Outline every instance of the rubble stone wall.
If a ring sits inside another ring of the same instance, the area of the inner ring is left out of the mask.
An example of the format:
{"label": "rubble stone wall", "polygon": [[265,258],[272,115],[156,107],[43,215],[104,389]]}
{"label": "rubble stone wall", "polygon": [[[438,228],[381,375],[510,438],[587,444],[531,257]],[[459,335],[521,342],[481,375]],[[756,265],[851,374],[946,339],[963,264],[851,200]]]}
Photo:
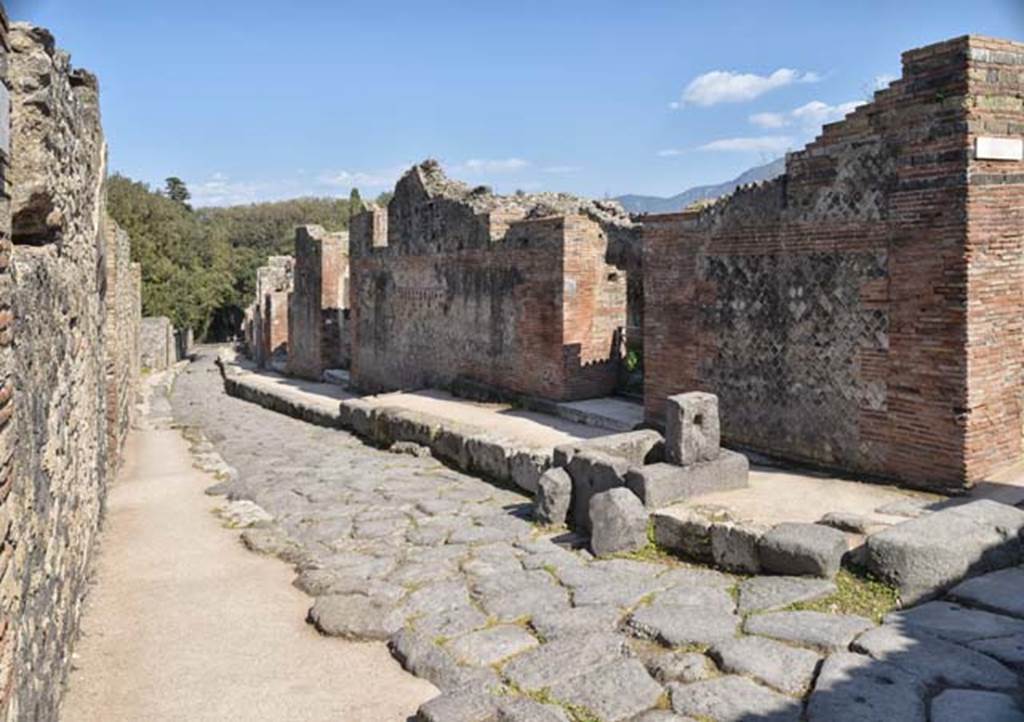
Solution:
{"label": "rubble stone wall", "polygon": [[138,367],[139,271],[131,265],[128,238],[104,214],[105,145],[100,125],[97,82],[91,75],[74,67],[45,30],[15,24],[7,35],[10,47],[4,75],[11,94],[10,168],[4,182],[12,197],[0,216],[0,326],[0,352],[4,419],[0,439],[5,464],[0,519],[5,531],[0,549],[0,638],[3,642],[0,694],[0,719],[56,719],[61,690],[68,670],[87,583],[87,572],[102,514],[106,487],[120,462],[120,447],[130,422]]}
{"label": "rubble stone wall", "polygon": [[973,161],[976,134],[1021,137],[1022,46],[967,36],[903,54],[903,76],[840,122],[826,126],[817,141],[787,158],[787,174],[771,182],[743,189],[703,211],[648,217],[645,222],[645,401],[649,421],[659,423],[667,396],[692,389],[714,392],[720,397],[724,437],[729,443],[817,465],[895,478],[926,488],[959,488],[1021,455],[1021,233],[1022,179],[1020,162]]}
{"label": "rubble stone wall", "polygon": [[168,368],[176,362],[176,347],[175,330],[169,318],[160,316],[142,318],[140,341],[141,350],[140,354],[142,367],[148,371],[159,371]]}
{"label": "rubble stone wall", "polygon": [[553,399],[575,399],[609,394],[616,385],[619,358],[618,331],[625,325],[626,275],[605,262],[609,239],[605,226],[562,197],[569,208],[549,207],[529,197],[502,199],[448,180],[431,161],[414,168],[400,180],[386,212],[374,207],[354,219],[351,230],[352,332],[352,380],[361,389],[374,392],[399,388],[446,387],[460,376],[504,390]]}
{"label": "rubble stone wall", "polygon": [[296,228],[294,282],[289,304],[288,333],[288,373],[319,381],[325,369],[338,367],[342,353],[339,320],[340,311],[347,307],[348,267],[348,251],[349,239],[347,233],[328,233],[320,226],[310,225]]}

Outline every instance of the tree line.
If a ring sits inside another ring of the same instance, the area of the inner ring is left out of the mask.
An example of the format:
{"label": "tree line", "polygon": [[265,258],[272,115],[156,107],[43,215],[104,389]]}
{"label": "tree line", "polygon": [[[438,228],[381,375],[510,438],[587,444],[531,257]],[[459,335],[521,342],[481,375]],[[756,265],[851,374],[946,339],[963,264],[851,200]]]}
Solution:
{"label": "tree line", "polygon": [[177,328],[192,328],[198,340],[225,340],[238,332],[245,309],[253,300],[256,269],[271,255],[292,254],[295,226],[310,223],[322,225],[330,232],[347,229],[351,207],[362,207],[357,190],[348,198],[304,198],[231,207],[193,209],[189,204],[190,196],[186,184],[176,177],[168,178],[164,189],[156,190],[122,175],[112,175],[107,182],[107,204],[110,214],[132,238],[132,259],[140,263],[142,274],[142,307],[144,316],[167,315]]}

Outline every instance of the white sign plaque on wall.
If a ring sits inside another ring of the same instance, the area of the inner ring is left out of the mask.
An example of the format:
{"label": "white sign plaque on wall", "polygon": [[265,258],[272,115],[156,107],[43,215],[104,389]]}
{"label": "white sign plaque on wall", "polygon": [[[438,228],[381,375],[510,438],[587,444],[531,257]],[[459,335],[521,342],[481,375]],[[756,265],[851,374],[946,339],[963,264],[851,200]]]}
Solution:
{"label": "white sign plaque on wall", "polygon": [[1024,139],[1014,138],[976,137],[976,158],[980,160],[1000,160],[1019,161],[1024,160]]}
{"label": "white sign plaque on wall", "polygon": [[10,156],[10,102],[9,91],[4,83],[0,81],[0,149],[5,155]]}

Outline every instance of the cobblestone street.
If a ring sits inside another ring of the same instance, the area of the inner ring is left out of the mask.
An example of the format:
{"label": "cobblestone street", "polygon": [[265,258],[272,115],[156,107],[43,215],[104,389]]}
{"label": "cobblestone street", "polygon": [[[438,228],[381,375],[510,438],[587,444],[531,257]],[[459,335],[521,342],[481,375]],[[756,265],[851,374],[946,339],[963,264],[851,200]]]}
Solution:
{"label": "cobblestone street", "polygon": [[177,423],[200,430],[205,438],[194,445],[198,463],[226,477],[216,490],[234,500],[251,501],[271,516],[243,532],[243,540],[253,550],[278,556],[297,567],[296,585],[314,597],[308,619],[325,635],[386,641],[407,670],[434,683],[443,693],[420,709],[422,720],[722,720],[911,720],[1022,719],[1012,696],[1020,693],[1018,671],[1024,664],[1024,610],[1013,590],[1022,571],[1012,568],[964,583],[948,599],[889,614],[880,627],[870,618],[798,607],[837,595],[836,583],[818,579],[774,576],[739,577],[683,563],[655,553],[603,560],[558,544],[531,521],[529,498],[445,467],[431,457],[376,450],[346,432],[317,427],[225,395],[209,348],[177,378],[172,398]]}

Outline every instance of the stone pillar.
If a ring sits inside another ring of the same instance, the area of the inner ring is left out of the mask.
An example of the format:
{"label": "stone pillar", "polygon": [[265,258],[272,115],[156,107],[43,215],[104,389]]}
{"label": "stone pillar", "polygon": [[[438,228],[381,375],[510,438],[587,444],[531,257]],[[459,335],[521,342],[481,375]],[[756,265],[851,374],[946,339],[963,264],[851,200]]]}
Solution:
{"label": "stone pillar", "polygon": [[685,466],[701,462],[712,461],[718,458],[720,446],[720,428],[717,395],[700,392],[691,392],[668,397],[666,409],[666,458],[669,463]]}
{"label": "stone pillar", "polygon": [[289,307],[288,369],[291,374],[319,381],[325,369],[339,364],[340,353],[339,313],[347,304],[347,289],[349,237],[347,233],[327,233],[321,226],[309,225],[296,228],[294,288]]}

